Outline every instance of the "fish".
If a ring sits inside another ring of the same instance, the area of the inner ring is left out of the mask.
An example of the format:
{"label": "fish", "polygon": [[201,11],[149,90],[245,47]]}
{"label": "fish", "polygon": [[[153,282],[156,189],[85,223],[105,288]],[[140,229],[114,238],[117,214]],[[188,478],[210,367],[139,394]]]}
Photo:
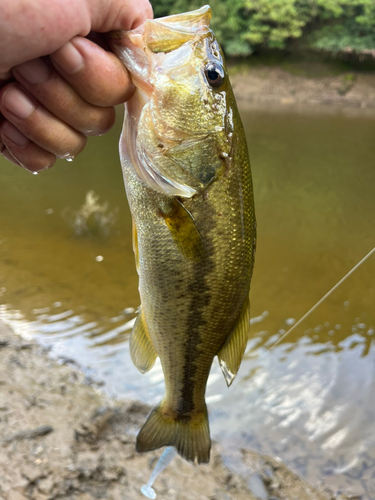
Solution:
{"label": "fish", "polygon": [[249,334],[250,320],[249,292],[254,262],[256,227],[251,171],[245,135],[225,65],[223,53],[210,27],[211,9],[208,5],[194,11],[147,21],[131,32],[116,31],[109,34],[109,45],[129,71],[136,89],[134,95],[125,104],[124,124],[120,140],[120,155],[127,196],[133,220],[133,245],[139,281],[141,305],[130,339],[130,353],[132,361],[142,374],[149,371],[159,356],[165,380],[165,395],[161,402],[154,408],[137,436],[136,445],[137,452],[145,452],[172,445],[185,460],[198,464],[210,462],[211,441],[205,396],[207,381],[213,361],[216,355],[228,387],[233,382],[242,360]]}

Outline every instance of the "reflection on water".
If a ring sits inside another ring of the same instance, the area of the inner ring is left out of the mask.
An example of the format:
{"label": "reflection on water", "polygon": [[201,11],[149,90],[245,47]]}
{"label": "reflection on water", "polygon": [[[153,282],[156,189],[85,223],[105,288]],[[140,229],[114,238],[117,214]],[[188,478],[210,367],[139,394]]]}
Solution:
{"label": "reflection on water", "polygon": [[[252,315],[252,335],[238,376],[231,388],[227,389],[218,365],[214,365],[207,390],[213,437],[224,443],[228,460],[237,460],[240,447],[248,447],[277,455],[310,480],[319,481],[362,495],[364,499],[375,499],[375,313],[374,256],[352,275],[300,326],[268,353],[269,348],[374,246],[373,220],[375,212],[375,169],[373,138],[375,119],[359,113],[349,116],[339,111],[332,113],[269,109],[265,110],[242,109],[252,160],[258,224],[258,247],[251,293]],[[32,335],[54,345],[54,353],[80,361],[107,383],[108,391],[122,396],[142,398],[152,404],[158,402],[165,388],[160,363],[143,377],[130,362],[128,340],[139,303],[131,240],[131,223],[117,157],[118,122],[113,134],[91,141],[86,152],[71,163],[61,162],[52,170],[35,177],[4,162],[0,162],[0,314],[26,335]],[[83,234],[97,236],[79,238]]]}

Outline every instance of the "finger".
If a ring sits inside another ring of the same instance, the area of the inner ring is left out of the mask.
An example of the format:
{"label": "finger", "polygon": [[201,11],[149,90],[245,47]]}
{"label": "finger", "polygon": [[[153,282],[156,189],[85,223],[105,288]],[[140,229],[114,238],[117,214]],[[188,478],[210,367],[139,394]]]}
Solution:
{"label": "finger", "polygon": [[112,53],[104,50],[96,44],[85,38],[81,37],[76,37],[51,55],[51,60],[56,69],[66,81],[70,83],[80,96],[88,102],[98,106],[113,106],[124,102],[130,98],[134,91],[134,87],[129,74],[124,66],[118,58]]}
{"label": "finger", "polygon": [[153,17],[153,9],[149,1],[147,0],[140,0],[138,3],[137,1],[138,7],[134,13],[132,22],[130,28],[130,29],[134,29],[141,25],[142,24],[148,19],[152,19]]}
{"label": "finger", "polygon": [[10,122],[6,121],[0,125],[0,150],[1,148],[1,142],[4,146],[1,154],[9,160],[17,165],[21,166],[32,172],[37,172],[48,169],[56,162],[56,156],[48,152],[33,143],[14,126]]}
{"label": "finger", "polygon": [[10,153],[7,149],[5,145],[2,141],[1,138],[1,133],[0,135],[0,155],[4,156],[7,160],[19,166],[22,166]]}
{"label": "finger", "polygon": [[9,161],[16,165],[21,167],[24,168],[12,155],[5,146],[6,145],[2,145],[2,150],[1,148],[0,154],[4,157]]}
{"label": "finger", "polygon": [[13,70],[13,74],[18,82],[44,106],[50,113],[80,132],[85,135],[101,135],[108,131],[114,123],[115,119],[115,111],[113,107],[100,107],[90,104],[79,96],[69,83],[64,80],[51,65],[40,59],[35,59],[26,63],[16,66]]}
{"label": "finger", "polygon": [[29,139],[41,148],[52,153],[59,158],[74,157],[83,149],[86,143],[86,138],[81,134],[51,114],[33,98],[22,89],[18,83],[11,83],[0,90],[0,113],[10,122],[23,134]]}
{"label": "finger", "polygon": [[12,77],[11,71],[7,72],[0,72],[0,88],[6,84]]}

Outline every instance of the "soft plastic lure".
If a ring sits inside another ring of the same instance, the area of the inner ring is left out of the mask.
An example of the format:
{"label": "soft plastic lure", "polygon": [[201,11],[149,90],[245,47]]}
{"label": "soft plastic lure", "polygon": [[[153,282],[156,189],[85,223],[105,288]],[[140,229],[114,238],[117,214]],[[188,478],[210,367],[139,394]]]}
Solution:
{"label": "soft plastic lure", "polygon": [[173,459],[176,456],[177,452],[175,448],[171,446],[172,447],[166,447],[159,459],[153,471],[150,476],[149,480],[146,485],[143,485],[141,489],[142,494],[148,498],[152,499],[156,499],[156,494],[152,486],[155,480],[158,476],[169,464]]}

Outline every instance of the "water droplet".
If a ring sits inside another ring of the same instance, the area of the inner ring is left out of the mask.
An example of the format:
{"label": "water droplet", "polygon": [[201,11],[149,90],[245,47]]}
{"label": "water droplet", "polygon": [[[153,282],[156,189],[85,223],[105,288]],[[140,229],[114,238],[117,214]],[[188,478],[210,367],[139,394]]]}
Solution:
{"label": "water droplet", "polygon": [[346,301],[343,303],[345,307],[348,307],[350,304],[350,302],[348,301]]}
{"label": "water droplet", "polygon": [[289,319],[286,319],[285,323],[289,326],[293,326],[291,325],[295,324],[296,320],[295,318],[288,318]]}
{"label": "water droplet", "polygon": [[38,175],[39,172],[35,171],[31,173],[34,175]]}
{"label": "water droplet", "polygon": [[45,209],[47,210],[45,211],[47,215],[50,215],[54,213],[54,209],[50,208],[47,208],[49,209]]}
{"label": "water droplet", "polygon": [[74,160],[74,156],[71,156],[69,155],[64,158],[64,159],[69,162],[72,162]]}
{"label": "water droplet", "polygon": [[100,255],[98,256],[94,259],[98,262],[102,262],[104,259],[104,257]]}
{"label": "water droplet", "polygon": [[55,307],[61,307],[62,306],[62,302],[58,302],[60,301],[56,302],[52,305]]}
{"label": "water droplet", "polygon": [[328,328],[330,325],[330,324],[328,321],[324,323],[324,327]]}
{"label": "water droplet", "polygon": [[339,324],[336,324],[335,327],[336,330],[339,330],[343,327]]}

